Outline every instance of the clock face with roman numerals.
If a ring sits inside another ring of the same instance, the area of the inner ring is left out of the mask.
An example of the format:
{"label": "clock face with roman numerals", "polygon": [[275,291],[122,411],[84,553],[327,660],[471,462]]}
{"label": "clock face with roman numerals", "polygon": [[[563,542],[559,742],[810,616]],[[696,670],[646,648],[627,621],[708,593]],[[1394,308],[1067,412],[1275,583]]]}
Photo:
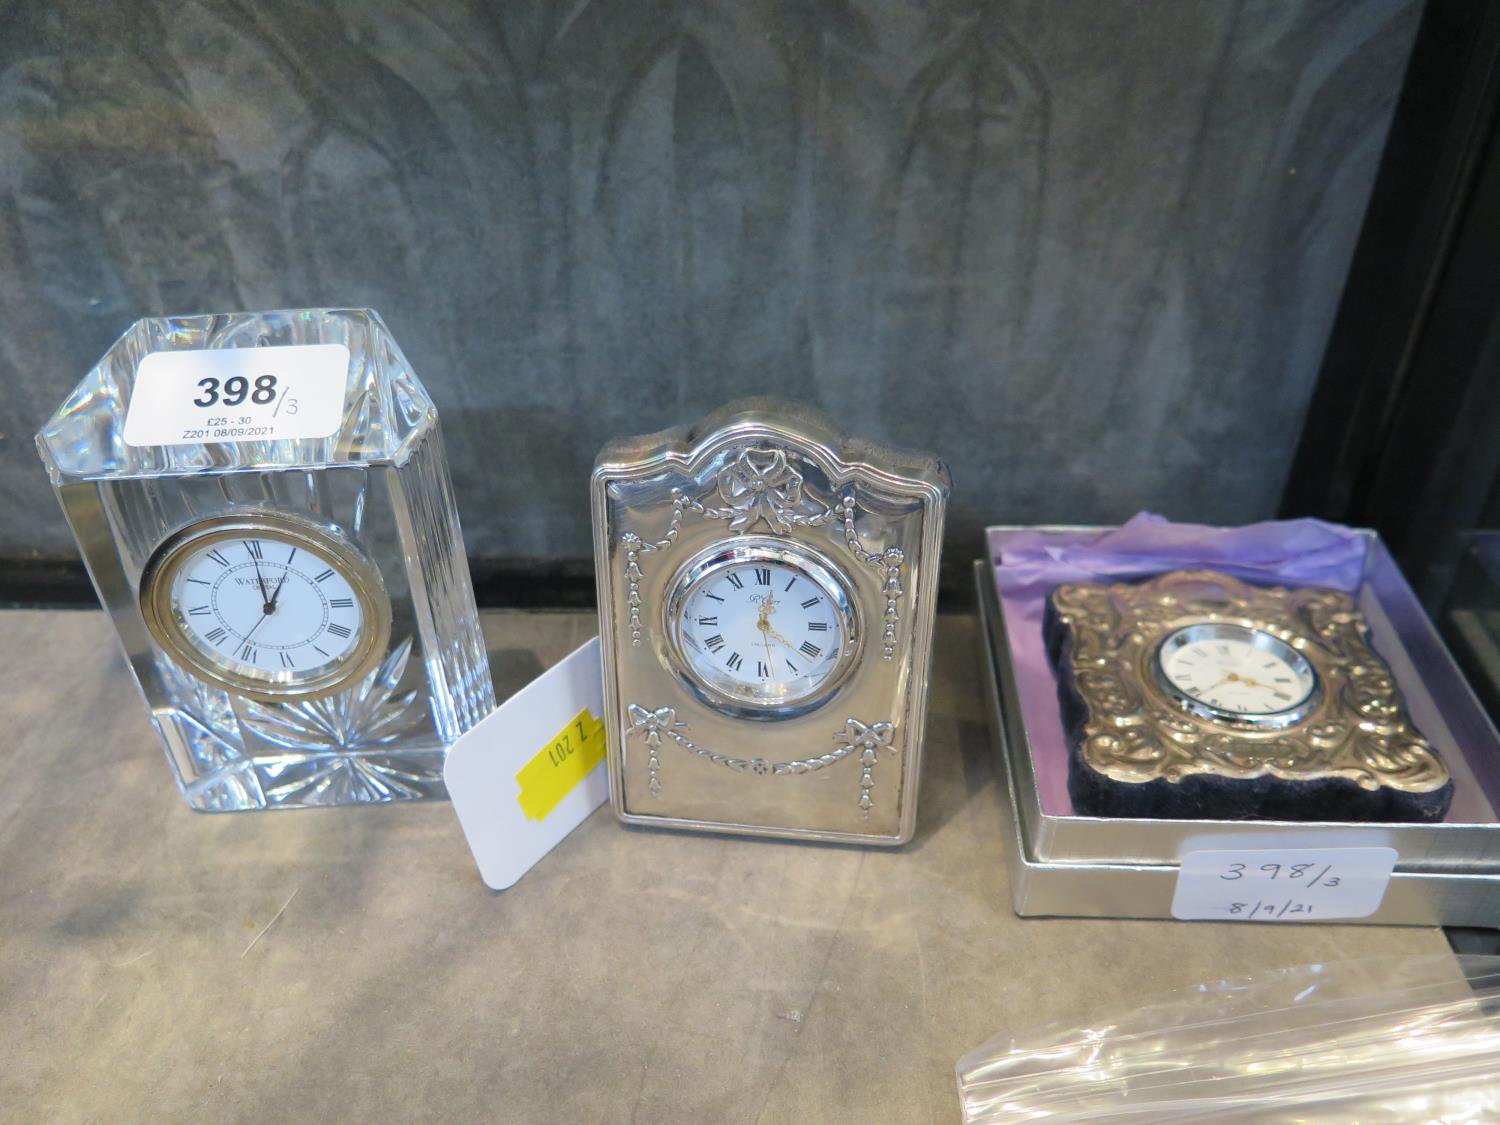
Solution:
{"label": "clock face with roman numerals", "polygon": [[676,578],[668,604],[668,625],[676,664],[702,697],[732,713],[769,717],[803,711],[823,700],[847,669],[857,635],[856,620],[847,587],[835,570],[824,562],[789,546],[736,541],[691,564]]}
{"label": "clock face with roman numerals", "polygon": [[152,633],[168,652],[205,680],[254,698],[302,697],[334,691],[368,669],[369,657],[381,655],[389,629],[388,608],[376,572],[353,548],[328,532],[297,520],[265,515],[216,519],[179,533],[157,550],[142,576],[142,608]]}
{"label": "clock face with roman numerals", "polygon": [[1286,642],[1261,629],[1225,622],[1205,622],[1180,627],[1165,637],[1158,648],[1155,664],[1157,680],[1183,707],[1205,717],[1245,726],[1286,727],[1308,715],[1320,689],[1316,672],[1306,657]]}

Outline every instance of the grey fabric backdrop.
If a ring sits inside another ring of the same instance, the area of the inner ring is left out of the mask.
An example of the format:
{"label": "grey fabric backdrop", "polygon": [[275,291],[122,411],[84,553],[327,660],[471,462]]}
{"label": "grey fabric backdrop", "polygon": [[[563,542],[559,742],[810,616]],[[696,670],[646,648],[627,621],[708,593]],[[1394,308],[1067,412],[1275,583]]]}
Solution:
{"label": "grey fabric backdrop", "polygon": [[470,555],[503,561],[588,555],[587,469],[604,439],[693,419],[733,395],[775,393],[811,399],[868,435],[942,452],[956,476],[948,558],[973,557],[985,521],[1114,521],[1146,506],[1183,518],[1236,522],[1273,514],[1344,277],[1420,12],[1409,0],[789,4],[758,0],[687,3],[404,0],[0,3],[0,558],[70,556],[73,548],[30,445],[32,432],[119,331],[145,313],[363,303],[380,309],[441,405]]}

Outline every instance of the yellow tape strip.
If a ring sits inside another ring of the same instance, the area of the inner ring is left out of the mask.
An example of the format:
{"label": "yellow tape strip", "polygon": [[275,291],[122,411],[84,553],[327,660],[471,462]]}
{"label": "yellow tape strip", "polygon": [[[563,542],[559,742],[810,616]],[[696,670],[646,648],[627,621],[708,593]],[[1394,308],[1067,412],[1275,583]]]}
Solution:
{"label": "yellow tape strip", "polygon": [[544,820],[556,807],[604,758],[606,742],[603,723],[585,707],[515,775],[520,787],[518,802],[527,818],[540,822]]}

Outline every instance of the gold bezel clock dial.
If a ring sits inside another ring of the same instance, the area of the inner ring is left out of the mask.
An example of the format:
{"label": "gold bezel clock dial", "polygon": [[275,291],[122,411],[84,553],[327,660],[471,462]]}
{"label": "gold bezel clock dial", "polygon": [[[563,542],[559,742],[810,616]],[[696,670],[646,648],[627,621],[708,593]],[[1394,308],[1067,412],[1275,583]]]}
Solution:
{"label": "gold bezel clock dial", "polygon": [[850,670],[859,647],[859,618],[847,582],[826,558],[804,547],[753,538],[715,545],[682,567],[670,583],[665,606],[670,660],[683,679],[711,705],[733,716],[774,719],[802,713],[823,704]]}
{"label": "gold bezel clock dial", "polygon": [[346,687],[374,669],[388,646],[391,626],[390,604],[377,570],[360,552],[335,533],[312,522],[276,513],[252,512],[210,518],[181,529],[158,546],[143,569],[139,600],[147,627],[161,648],[174,660],[210,684],[255,700],[272,702],[320,697]]}

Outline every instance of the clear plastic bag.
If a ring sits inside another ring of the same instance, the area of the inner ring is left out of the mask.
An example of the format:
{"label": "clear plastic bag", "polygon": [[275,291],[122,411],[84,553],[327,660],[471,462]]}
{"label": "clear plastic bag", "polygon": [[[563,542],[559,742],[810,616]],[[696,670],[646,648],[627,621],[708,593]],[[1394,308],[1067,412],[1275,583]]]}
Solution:
{"label": "clear plastic bag", "polygon": [[1088,1028],[1053,1026],[1015,1037],[999,1036],[959,1060],[957,1074],[964,1119],[968,1123],[1237,1121],[1345,1123],[1500,1122],[1500,957],[1443,957],[1385,958],[1305,965],[1240,980],[1213,982],[1111,1012]]}

